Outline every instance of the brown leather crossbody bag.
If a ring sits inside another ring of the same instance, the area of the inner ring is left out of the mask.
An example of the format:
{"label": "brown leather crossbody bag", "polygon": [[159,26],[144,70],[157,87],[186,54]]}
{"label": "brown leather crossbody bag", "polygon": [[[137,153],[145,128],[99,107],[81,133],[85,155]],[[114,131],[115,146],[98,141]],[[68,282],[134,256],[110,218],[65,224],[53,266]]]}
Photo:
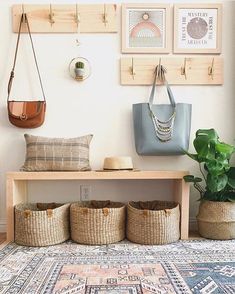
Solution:
{"label": "brown leather crossbody bag", "polygon": [[[45,95],[42,83],[42,81],[38,65],[34,47],[29,25],[28,19],[26,14],[22,14],[20,22],[17,41],[14,60],[13,67],[11,72],[9,81],[8,86],[8,96],[7,101],[8,113],[9,121],[14,125],[21,128],[36,128],[42,125],[45,119],[46,103]],[[20,101],[10,100],[10,94],[13,81],[16,62],[19,45],[21,33],[22,25],[25,21],[29,36],[32,48],[40,84],[43,96],[43,100],[39,101]]]}

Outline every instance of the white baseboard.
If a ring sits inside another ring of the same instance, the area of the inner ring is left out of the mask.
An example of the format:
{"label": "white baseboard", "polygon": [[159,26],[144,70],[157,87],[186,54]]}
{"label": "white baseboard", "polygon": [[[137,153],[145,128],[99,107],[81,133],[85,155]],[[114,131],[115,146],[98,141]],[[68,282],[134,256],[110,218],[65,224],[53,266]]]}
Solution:
{"label": "white baseboard", "polygon": [[197,223],[197,222],[196,218],[190,218],[189,221],[189,230],[193,232],[198,230]]}
{"label": "white baseboard", "polygon": [[6,220],[2,219],[0,219],[0,233],[6,232]]}

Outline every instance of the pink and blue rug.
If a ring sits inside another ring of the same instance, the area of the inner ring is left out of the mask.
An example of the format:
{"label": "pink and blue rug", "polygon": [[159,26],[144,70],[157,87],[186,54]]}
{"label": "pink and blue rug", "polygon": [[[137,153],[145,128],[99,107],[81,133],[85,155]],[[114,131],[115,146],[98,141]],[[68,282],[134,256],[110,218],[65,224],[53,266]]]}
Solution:
{"label": "pink and blue rug", "polygon": [[196,240],[194,241],[182,241],[168,245],[160,246],[144,246],[131,243],[127,241],[106,246],[84,246],[69,242],[54,246],[38,248],[19,246],[13,243],[3,248],[0,252],[0,293],[43,294],[53,293],[58,294],[66,293],[103,294],[146,294],[150,293],[167,294],[175,293],[186,294],[193,293],[208,294],[212,293],[221,294],[235,294],[235,241],[222,241]]}

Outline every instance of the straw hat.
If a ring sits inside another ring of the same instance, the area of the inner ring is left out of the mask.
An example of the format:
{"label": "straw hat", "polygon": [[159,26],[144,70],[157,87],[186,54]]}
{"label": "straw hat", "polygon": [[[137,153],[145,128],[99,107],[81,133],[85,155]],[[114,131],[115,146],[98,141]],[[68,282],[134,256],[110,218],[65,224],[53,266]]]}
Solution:
{"label": "straw hat", "polygon": [[133,170],[133,165],[132,158],[128,156],[122,156],[120,157],[108,157],[104,159],[103,169],[106,170]]}

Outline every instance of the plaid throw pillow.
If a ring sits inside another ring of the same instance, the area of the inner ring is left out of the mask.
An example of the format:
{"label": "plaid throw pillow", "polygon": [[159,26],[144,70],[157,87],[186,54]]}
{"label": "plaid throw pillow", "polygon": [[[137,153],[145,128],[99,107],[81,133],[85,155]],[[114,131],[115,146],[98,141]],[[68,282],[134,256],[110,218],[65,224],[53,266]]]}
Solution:
{"label": "plaid throw pillow", "polygon": [[93,136],[89,135],[75,138],[63,139],[65,138],[49,138],[25,134],[24,136],[26,141],[26,157],[25,162],[21,169],[21,170],[26,171],[82,171],[91,170],[89,162],[89,145],[91,140]]}

